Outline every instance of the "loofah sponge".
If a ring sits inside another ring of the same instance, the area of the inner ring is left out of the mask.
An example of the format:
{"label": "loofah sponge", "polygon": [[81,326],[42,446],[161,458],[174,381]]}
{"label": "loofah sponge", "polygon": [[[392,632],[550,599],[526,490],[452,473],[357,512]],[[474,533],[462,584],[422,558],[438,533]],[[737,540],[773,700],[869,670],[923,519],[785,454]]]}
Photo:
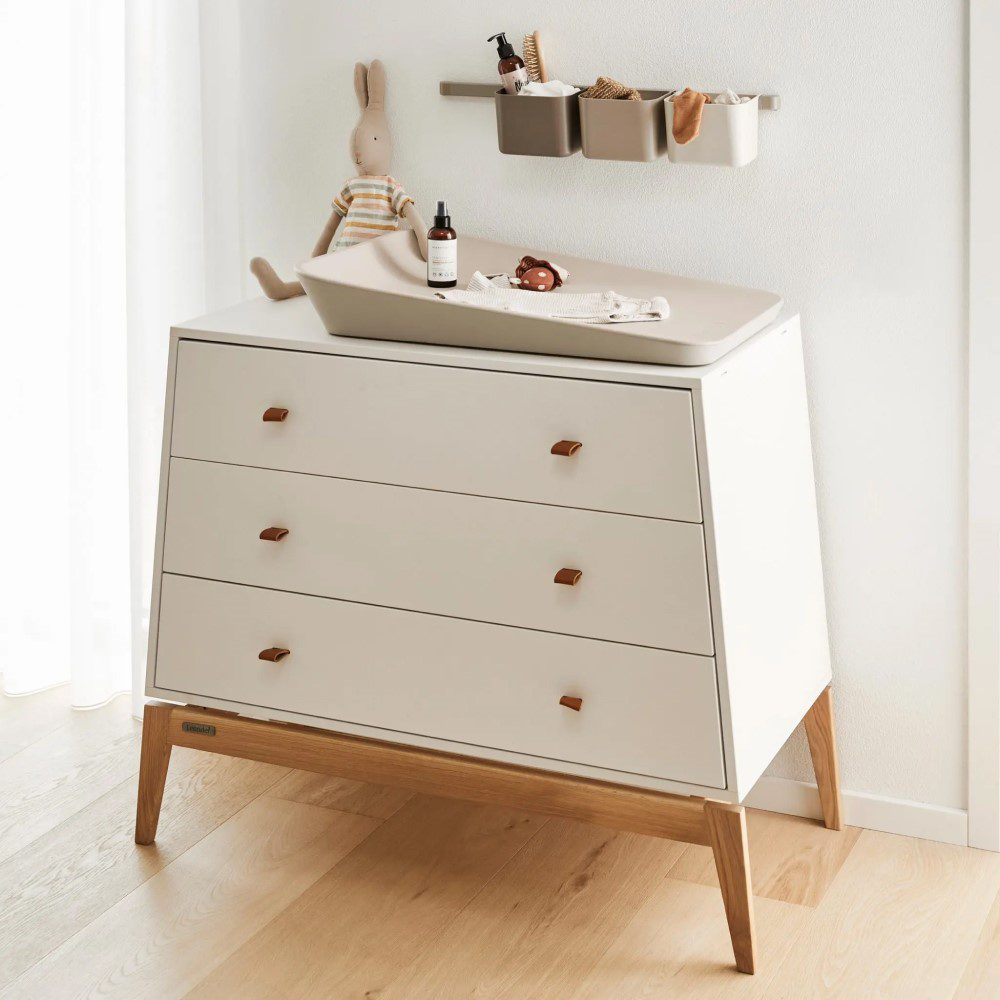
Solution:
{"label": "loofah sponge", "polygon": [[636,88],[631,88],[607,76],[599,76],[595,84],[582,93],[581,97],[599,99],[611,99],[637,101],[643,99]]}

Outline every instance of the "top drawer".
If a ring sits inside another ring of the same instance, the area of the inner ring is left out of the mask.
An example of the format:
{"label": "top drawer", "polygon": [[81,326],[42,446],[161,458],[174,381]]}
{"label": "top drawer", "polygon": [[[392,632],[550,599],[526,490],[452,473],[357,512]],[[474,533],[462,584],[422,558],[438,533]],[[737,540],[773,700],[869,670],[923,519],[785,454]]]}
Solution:
{"label": "top drawer", "polygon": [[[689,391],[353,358],[181,340],[178,351],[171,450],[174,456],[423,488],[696,522],[702,519]],[[562,440],[581,442],[583,446],[567,457],[550,453],[554,444]],[[272,407],[288,409],[284,421],[263,421],[263,412]]]}

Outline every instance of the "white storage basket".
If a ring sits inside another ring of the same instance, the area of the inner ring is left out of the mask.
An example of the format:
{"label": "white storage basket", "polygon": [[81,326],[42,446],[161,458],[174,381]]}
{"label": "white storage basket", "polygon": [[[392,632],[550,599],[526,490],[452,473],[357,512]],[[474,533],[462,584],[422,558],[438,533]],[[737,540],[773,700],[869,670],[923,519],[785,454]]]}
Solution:
{"label": "white storage basket", "polygon": [[740,105],[704,104],[699,135],[687,144],[680,145],[673,138],[673,103],[669,97],[664,103],[666,118],[669,161],[678,163],[741,167],[756,158],[758,150],[758,124],[759,100],[757,95]]}

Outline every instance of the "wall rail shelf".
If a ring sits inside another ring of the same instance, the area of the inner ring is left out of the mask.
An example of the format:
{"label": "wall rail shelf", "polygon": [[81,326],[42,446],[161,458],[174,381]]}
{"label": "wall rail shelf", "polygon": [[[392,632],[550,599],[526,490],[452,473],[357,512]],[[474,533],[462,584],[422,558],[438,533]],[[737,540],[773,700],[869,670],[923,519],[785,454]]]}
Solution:
{"label": "wall rail shelf", "polygon": [[[439,92],[442,96],[449,97],[493,98],[499,88],[499,83],[477,83],[446,81],[441,81],[439,85]],[[763,111],[775,111],[780,110],[781,104],[780,94],[759,94],[759,109]],[[668,93],[673,93],[676,88],[667,88]]]}
{"label": "wall rail shelf", "polygon": [[501,153],[520,156],[566,157],[582,151],[584,158],[619,161],[655,161],[666,155],[672,163],[733,167],[742,167],[757,158],[759,111],[779,109],[780,97],[774,94],[742,94],[742,104],[707,103],[701,111],[696,133],[681,143],[673,133],[674,107],[672,102],[677,90],[639,90],[639,100],[612,100],[586,97],[583,89],[570,95],[538,97],[530,101],[505,92],[499,84],[441,81],[438,86],[441,96],[492,99],[495,103],[498,146]]}

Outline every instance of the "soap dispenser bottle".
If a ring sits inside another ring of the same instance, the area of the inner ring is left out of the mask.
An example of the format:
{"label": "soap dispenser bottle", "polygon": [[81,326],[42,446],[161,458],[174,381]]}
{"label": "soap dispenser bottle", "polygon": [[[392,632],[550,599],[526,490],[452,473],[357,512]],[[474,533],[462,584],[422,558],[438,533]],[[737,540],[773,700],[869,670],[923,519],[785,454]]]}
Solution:
{"label": "soap dispenser bottle", "polygon": [[427,232],[427,283],[430,288],[454,288],[457,284],[457,233],[451,226],[451,221],[445,201],[438,201],[433,227]]}
{"label": "soap dispenser bottle", "polygon": [[530,81],[523,59],[516,54],[513,47],[502,32],[490,37],[488,41],[497,40],[497,49],[499,57],[498,70],[506,93],[516,95]]}

